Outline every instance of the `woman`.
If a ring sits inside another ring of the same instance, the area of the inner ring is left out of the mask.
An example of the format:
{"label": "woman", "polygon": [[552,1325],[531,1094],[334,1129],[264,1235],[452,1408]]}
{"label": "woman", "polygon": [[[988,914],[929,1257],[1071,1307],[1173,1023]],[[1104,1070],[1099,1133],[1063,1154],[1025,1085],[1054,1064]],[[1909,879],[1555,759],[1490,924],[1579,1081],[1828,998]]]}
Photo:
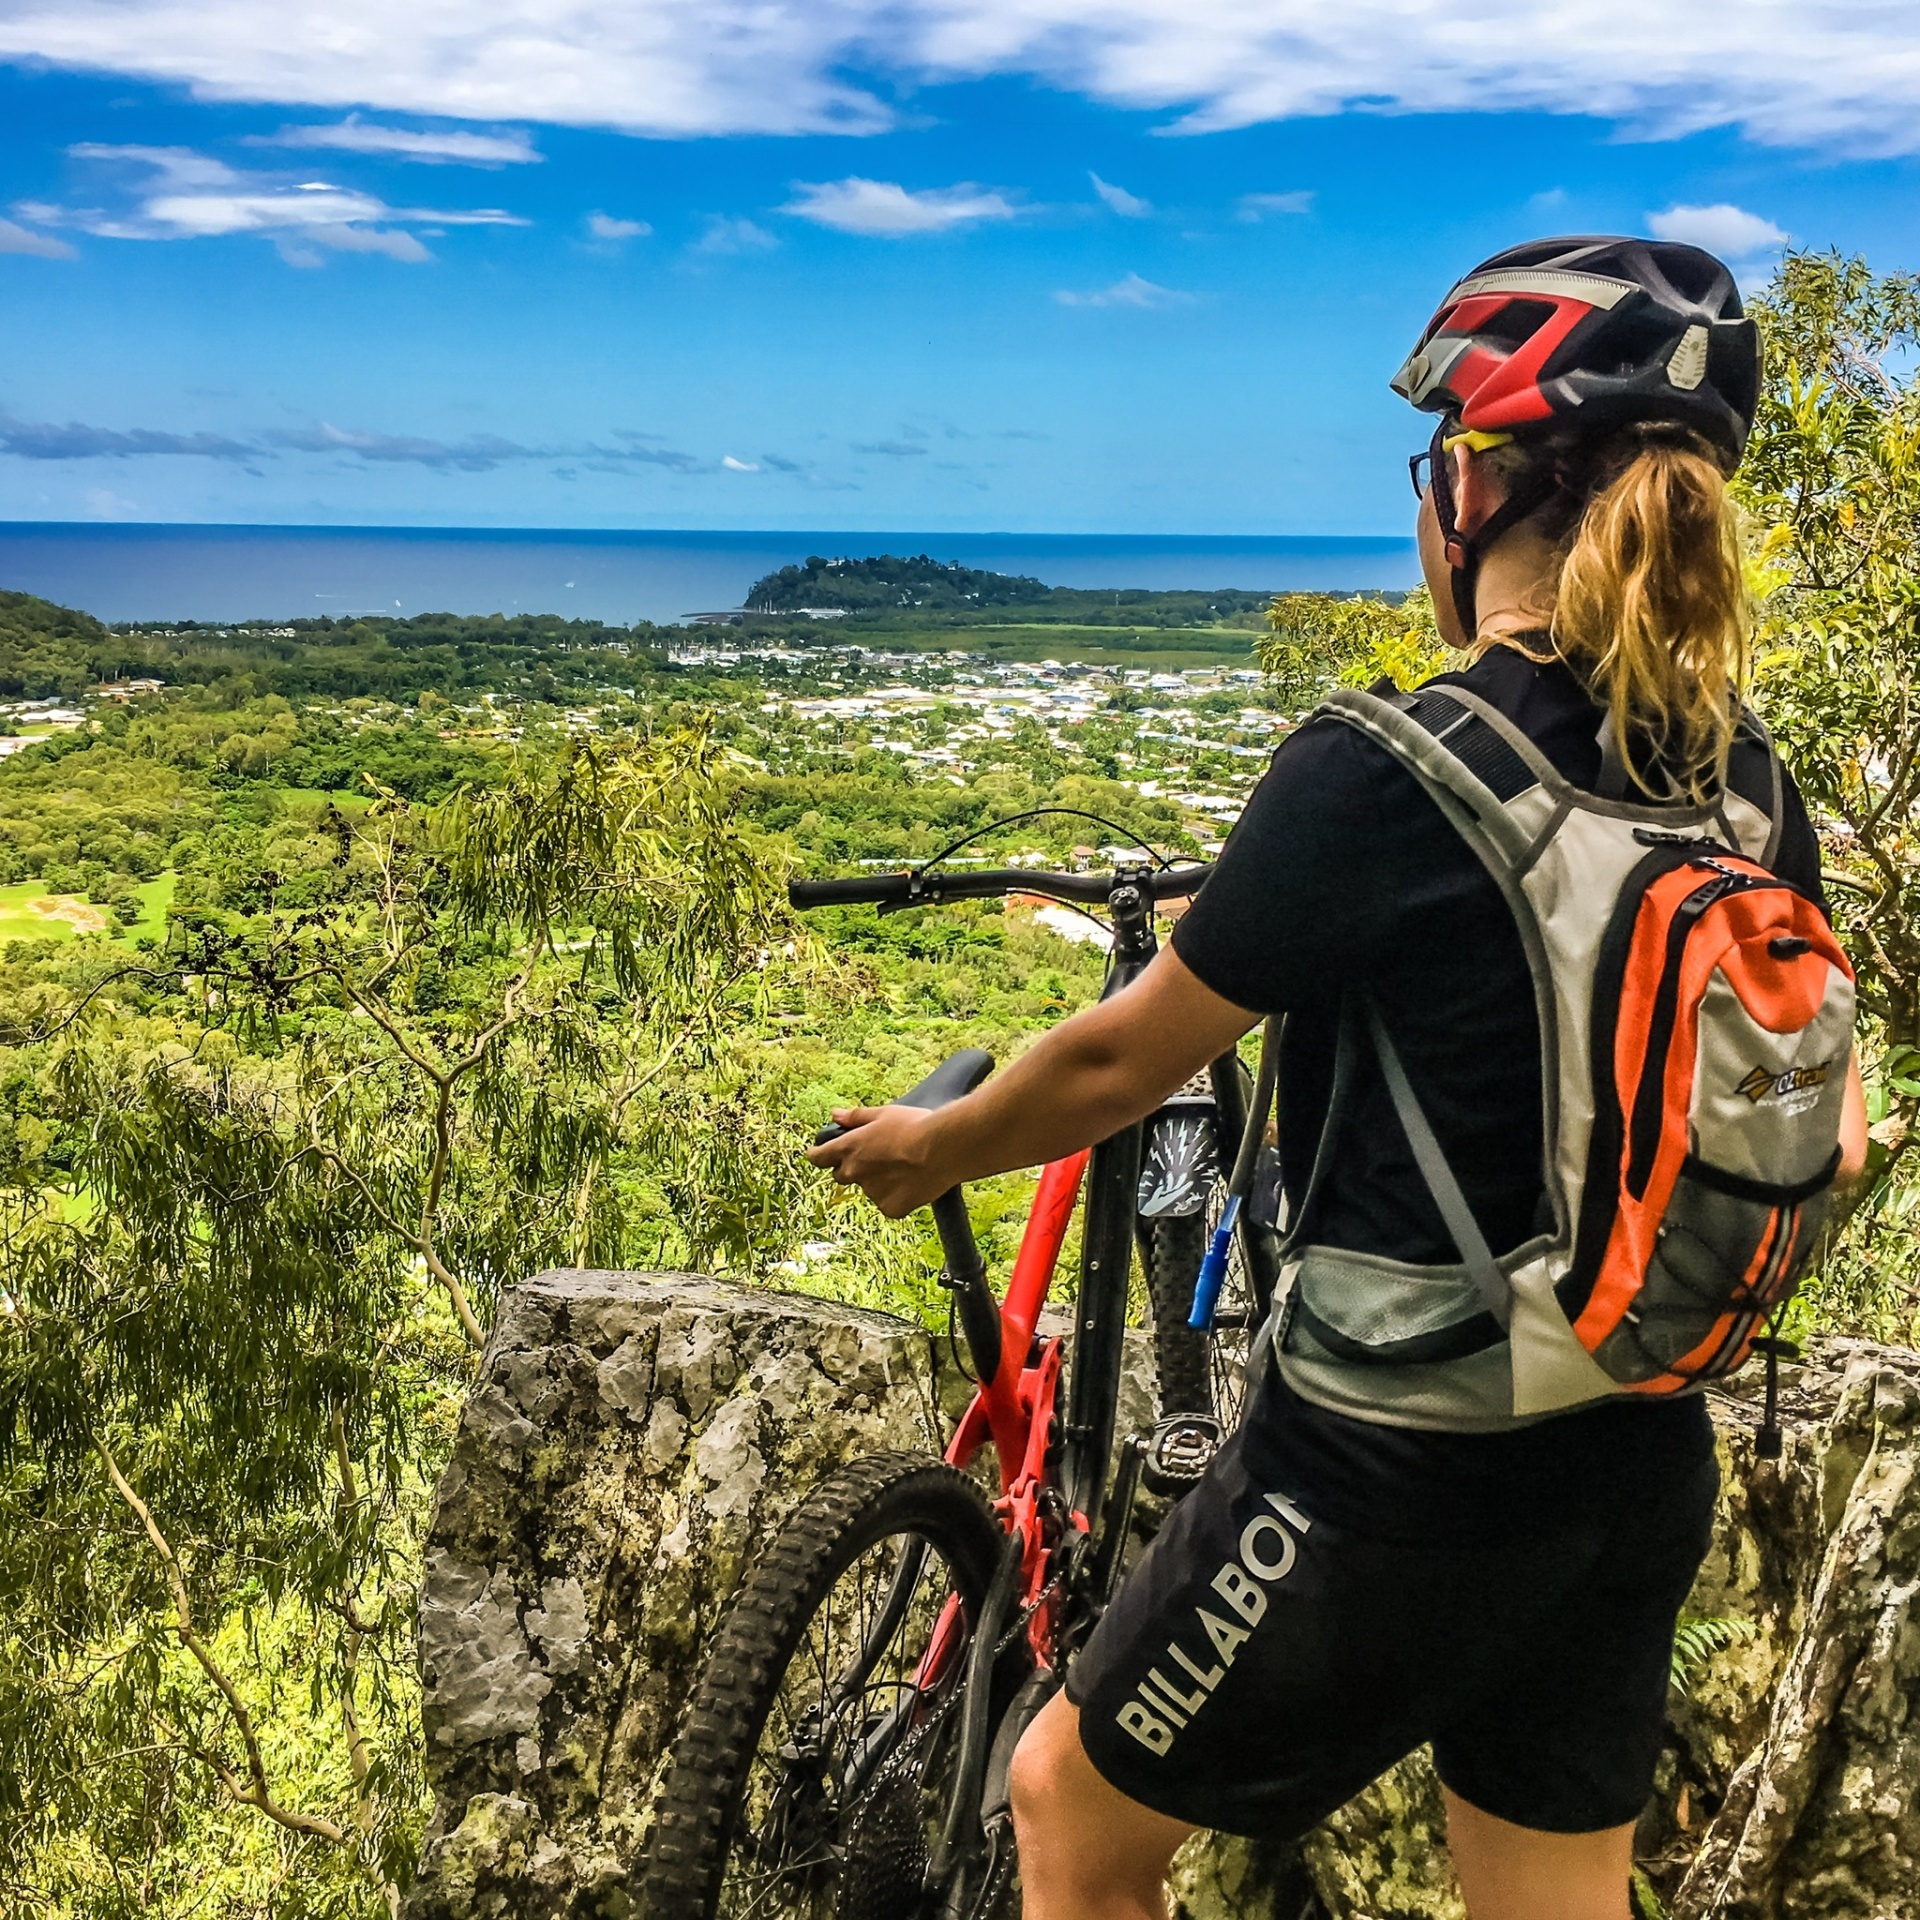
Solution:
{"label": "woman", "polygon": [[[1699,1397],[1614,1396],[1542,1419],[1423,1420],[1406,1397],[1324,1394],[1307,1334],[1290,1322],[1245,1421],[1135,1570],[1015,1758],[1014,1801],[1027,1920],[1161,1920],[1170,1856],[1197,1826],[1282,1838],[1303,1833],[1410,1750],[1430,1741],[1446,1795],[1452,1851],[1473,1920],[1627,1920],[1633,1825],[1652,1787],[1675,1619],[1704,1551],[1717,1481],[1709,1419]],[[1516,725],[1568,783],[1645,806],[1737,795],[1773,814],[1776,872],[1818,902],[1818,846],[1802,804],[1759,733],[1736,726],[1747,635],[1738,544],[1725,484],[1745,445],[1758,389],[1758,345],[1728,270],[1696,248],[1631,239],[1542,241],[1495,256],[1451,291],[1393,384],[1440,424],[1416,472],[1420,558],[1443,637],[1472,663],[1432,684],[1461,686]],[[1406,767],[1354,728],[1321,718],[1285,742],[1172,944],[1127,992],[1064,1023],[971,1097],[933,1115],[896,1107],[836,1113],[850,1133],[812,1156],[897,1217],[963,1180],[1060,1156],[1137,1120],[1268,1013],[1286,1013],[1280,1104],[1289,1198],[1297,1213],[1331,1098],[1342,1010],[1359,993],[1378,1011],[1486,1245],[1498,1257],[1537,1234],[1543,1202],[1542,1050],[1529,965],[1511,910],[1468,844]],[[1312,1205],[1313,1241],[1402,1272],[1458,1257],[1402,1126],[1379,1058],[1351,1061],[1336,1146]],[[1865,1107],[1848,1072],[1840,1178],[1864,1164]],[[1166,1673],[1189,1717],[1141,1708],[1167,1698]]]}

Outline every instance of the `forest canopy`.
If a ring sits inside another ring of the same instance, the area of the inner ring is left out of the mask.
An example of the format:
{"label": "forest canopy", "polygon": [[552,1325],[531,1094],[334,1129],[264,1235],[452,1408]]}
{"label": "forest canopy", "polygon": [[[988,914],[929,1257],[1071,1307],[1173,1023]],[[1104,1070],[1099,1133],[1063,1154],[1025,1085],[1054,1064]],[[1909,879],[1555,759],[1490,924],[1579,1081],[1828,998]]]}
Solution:
{"label": "forest canopy", "polygon": [[1049,586],[1034,577],[1007,575],[922,556],[811,557],[756,581],[743,600],[743,613],[775,615],[827,610],[849,616],[855,631],[865,627],[917,630],[1016,623],[1110,627],[1204,628],[1229,625],[1254,632],[1270,596],[1255,590],[1169,591],[1133,588],[1085,589]]}
{"label": "forest canopy", "polygon": [[91,617],[20,592],[0,592],[0,699],[76,699],[101,682],[133,677],[162,679],[169,687],[218,687],[230,696],[403,696],[429,688],[443,695],[536,688],[549,693],[631,683],[635,667],[664,660],[670,633],[647,624],[626,628],[551,615],[366,617],[227,626],[193,622],[104,625]]}

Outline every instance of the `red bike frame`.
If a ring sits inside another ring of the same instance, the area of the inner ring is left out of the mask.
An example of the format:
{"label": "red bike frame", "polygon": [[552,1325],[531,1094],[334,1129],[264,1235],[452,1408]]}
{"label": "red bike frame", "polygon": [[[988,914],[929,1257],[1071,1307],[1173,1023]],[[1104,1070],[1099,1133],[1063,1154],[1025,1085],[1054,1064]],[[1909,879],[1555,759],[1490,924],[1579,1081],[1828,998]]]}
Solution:
{"label": "red bike frame", "polygon": [[[1039,1605],[1054,1541],[1048,1540],[1041,1493],[1049,1481],[1048,1454],[1062,1365],[1063,1343],[1057,1336],[1034,1342],[1035,1327],[1048,1296],[1091,1152],[1087,1149],[1043,1167],[1000,1312],[1001,1344],[994,1375],[981,1381],[944,1454],[948,1463],[965,1471],[989,1439],[995,1450],[1002,1487],[994,1508],[1006,1530],[1022,1541],[1022,1605],[1030,1609],[1028,1631],[1036,1658],[1049,1665],[1055,1624],[1052,1605]],[[1067,1523],[1083,1533],[1088,1529],[1088,1516],[1073,1510]],[[943,1630],[933,1637],[936,1649],[950,1636]]]}

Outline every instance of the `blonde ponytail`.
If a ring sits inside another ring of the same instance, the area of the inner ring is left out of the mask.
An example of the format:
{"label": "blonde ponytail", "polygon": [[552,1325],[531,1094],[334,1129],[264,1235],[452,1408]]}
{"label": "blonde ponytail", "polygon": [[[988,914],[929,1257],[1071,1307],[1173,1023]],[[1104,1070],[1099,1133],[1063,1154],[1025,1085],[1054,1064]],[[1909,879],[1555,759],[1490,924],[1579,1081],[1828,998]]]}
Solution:
{"label": "blonde ponytail", "polygon": [[1708,802],[1722,786],[1739,697],[1746,683],[1751,615],[1741,560],[1738,524],[1721,467],[1696,441],[1645,431],[1611,448],[1565,553],[1551,627],[1556,649],[1609,710],[1616,739],[1636,784],[1664,798]]}

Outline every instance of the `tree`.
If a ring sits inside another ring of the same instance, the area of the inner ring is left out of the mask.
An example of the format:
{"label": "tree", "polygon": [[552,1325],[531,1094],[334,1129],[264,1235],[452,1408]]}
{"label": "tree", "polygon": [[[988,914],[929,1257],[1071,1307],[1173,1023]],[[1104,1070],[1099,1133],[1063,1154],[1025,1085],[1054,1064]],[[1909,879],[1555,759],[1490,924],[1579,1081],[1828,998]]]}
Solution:
{"label": "tree", "polygon": [[78,994],[43,982],[13,1008],[9,1072],[32,1072],[43,1090],[44,1130],[8,1172],[0,1327],[0,1521],[9,1539],[0,1597],[0,1898],[57,1897],[76,1914],[138,1914],[196,1871],[181,1805],[212,1793],[257,1817],[255,1840],[302,1854],[301,1897],[344,1915],[391,1903],[409,1871],[419,1811],[410,1594],[427,1493],[501,1281],[544,1264],[618,1258],[635,1169],[679,1165],[652,1095],[725,1031],[777,931],[773,872],[734,816],[722,753],[696,728],[606,748],[581,740],[429,815],[381,789],[364,812],[330,812],[335,868],[326,898],[256,875],[257,911],[178,915],[169,950],[144,967],[104,970]]}
{"label": "tree", "polygon": [[[1755,524],[1755,583],[1760,595],[1755,694],[1822,828],[1826,879],[1838,927],[1858,971],[1875,1140],[1871,1178],[1850,1196],[1859,1217],[1846,1256],[1831,1263],[1826,1285],[1876,1332],[1907,1331],[1916,1295],[1914,1195],[1899,1180],[1920,1101],[1920,378],[1920,277],[1874,274],[1863,260],[1829,253],[1791,252],[1755,306],[1767,353],[1760,407],[1737,489]],[[1896,1320],[1884,1312],[1905,1296]]]}
{"label": "tree", "polygon": [[1334,685],[1369,686],[1384,676],[1406,689],[1446,668],[1450,657],[1437,633],[1430,596],[1423,586],[1397,601],[1369,596],[1344,597],[1312,592],[1276,595],[1267,608],[1268,634],[1258,643],[1258,658],[1283,699],[1305,710]]}

